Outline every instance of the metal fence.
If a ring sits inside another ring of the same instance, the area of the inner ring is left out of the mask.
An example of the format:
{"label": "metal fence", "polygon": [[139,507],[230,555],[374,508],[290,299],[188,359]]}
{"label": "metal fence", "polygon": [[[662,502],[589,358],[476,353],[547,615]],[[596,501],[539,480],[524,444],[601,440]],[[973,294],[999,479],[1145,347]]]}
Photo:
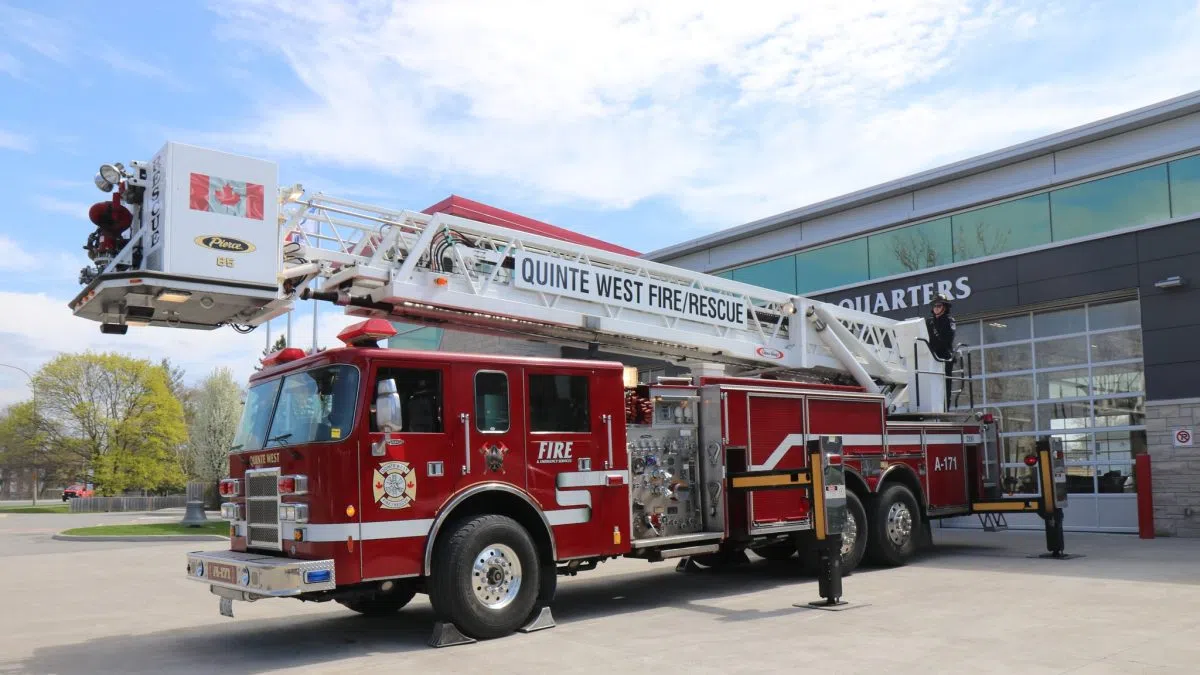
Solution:
{"label": "metal fence", "polygon": [[170,495],[148,497],[128,496],[77,498],[69,500],[69,512],[77,513],[148,511],[170,508],[182,508],[186,506],[187,495]]}
{"label": "metal fence", "polygon": [[189,501],[202,501],[205,505],[206,510],[215,510],[220,508],[220,497],[215,483],[199,482],[189,482],[185,494],[158,496],[141,496],[131,495],[108,497],[75,498],[69,500],[69,513],[80,513],[150,511],[172,508],[184,508]]}

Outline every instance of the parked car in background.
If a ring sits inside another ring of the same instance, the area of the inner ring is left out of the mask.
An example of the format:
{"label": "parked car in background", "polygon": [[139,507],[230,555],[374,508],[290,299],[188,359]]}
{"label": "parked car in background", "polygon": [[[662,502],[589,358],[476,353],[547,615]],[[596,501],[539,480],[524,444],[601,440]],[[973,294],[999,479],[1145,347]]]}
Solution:
{"label": "parked car in background", "polygon": [[93,490],[82,484],[72,484],[63,489],[62,501],[65,502],[72,498],[84,498],[93,496]]}

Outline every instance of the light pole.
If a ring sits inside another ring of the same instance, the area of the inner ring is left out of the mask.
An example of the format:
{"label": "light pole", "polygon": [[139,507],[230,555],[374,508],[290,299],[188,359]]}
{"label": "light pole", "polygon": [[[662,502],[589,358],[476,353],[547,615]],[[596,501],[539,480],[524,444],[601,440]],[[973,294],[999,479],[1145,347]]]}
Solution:
{"label": "light pole", "polygon": [[[38,414],[36,396],[36,390],[32,375],[24,369],[14,365],[4,363],[0,363],[1,366],[16,370],[25,375],[29,381],[32,399],[33,399],[35,415]],[[37,507],[38,491],[38,468],[37,470],[36,460],[32,468],[33,474],[32,499],[33,506]]]}

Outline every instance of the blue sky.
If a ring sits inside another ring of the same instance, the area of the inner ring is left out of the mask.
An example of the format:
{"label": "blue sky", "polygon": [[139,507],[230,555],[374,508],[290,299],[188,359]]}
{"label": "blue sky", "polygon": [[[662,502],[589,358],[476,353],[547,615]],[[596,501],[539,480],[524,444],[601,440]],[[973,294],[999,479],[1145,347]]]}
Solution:
{"label": "blue sky", "polygon": [[[348,3],[331,0],[300,9],[283,0],[124,2],[0,0],[0,169],[10,216],[0,221],[1,310],[10,316],[0,329],[0,360],[32,370],[60,350],[117,348],[153,358],[170,355],[197,376],[222,363],[245,375],[264,335],[207,334],[182,336],[162,328],[114,339],[65,312],[84,258],[88,206],[103,197],[90,182],[100,163],[149,158],[168,139],[278,160],[282,181],[383,205],[421,209],[453,192],[645,251],[1200,89],[1200,9],[1195,1],[1124,2],[899,0],[851,2],[762,2],[751,13],[739,2],[491,3],[467,7],[456,0]],[[0,369],[0,406],[23,395],[22,376]],[[325,340],[341,325],[328,308],[321,329]]]}

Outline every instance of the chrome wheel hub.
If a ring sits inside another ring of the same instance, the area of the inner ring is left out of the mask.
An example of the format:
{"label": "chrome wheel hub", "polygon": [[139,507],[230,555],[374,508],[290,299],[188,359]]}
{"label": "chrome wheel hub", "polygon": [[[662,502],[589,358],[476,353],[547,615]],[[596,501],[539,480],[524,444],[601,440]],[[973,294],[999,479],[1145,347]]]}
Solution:
{"label": "chrome wheel hub", "polygon": [[912,515],[909,509],[905,504],[898,502],[891,505],[888,511],[886,521],[886,532],[891,542],[897,546],[902,546],[908,542],[912,532]]}
{"label": "chrome wheel hub", "polygon": [[841,556],[845,558],[852,555],[857,537],[857,522],[853,515],[848,513],[845,522],[842,537]]}
{"label": "chrome wheel hub", "polygon": [[472,569],[472,588],[476,597],[485,607],[495,610],[502,609],[513,601],[519,592],[522,578],[520,562],[514,550],[504,544],[494,544],[486,547],[475,557]]}

